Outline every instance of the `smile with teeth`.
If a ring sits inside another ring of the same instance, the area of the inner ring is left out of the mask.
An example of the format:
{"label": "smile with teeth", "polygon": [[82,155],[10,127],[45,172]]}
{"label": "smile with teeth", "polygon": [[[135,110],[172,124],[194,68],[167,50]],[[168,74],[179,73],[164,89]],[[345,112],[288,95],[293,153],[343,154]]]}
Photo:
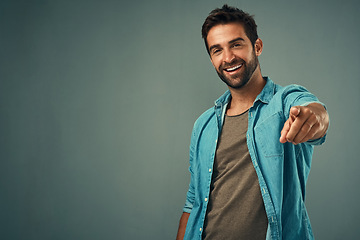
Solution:
{"label": "smile with teeth", "polygon": [[234,71],[240,68],[243,64],[239,64],[239,65],[229,68],[224,69],[225,71],[230,72]]}

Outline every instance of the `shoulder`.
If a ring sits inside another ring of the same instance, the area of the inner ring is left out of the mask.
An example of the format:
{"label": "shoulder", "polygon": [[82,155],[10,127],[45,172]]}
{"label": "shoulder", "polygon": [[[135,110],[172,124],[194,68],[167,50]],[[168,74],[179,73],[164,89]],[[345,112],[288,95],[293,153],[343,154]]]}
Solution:
{"label": "shoulder", "polygon": [[276,85],[275,89],[276,93],[274,94],[285,96],[294,93],[300,93],[304,92],[308,93],[309,91],[304,87],[300,85],[296,84],[292,84],[283,87],[279,85]]}
{"label": "shoulder", "polygon": [[217,112],[225,106],[230,101],[231,95],[229,90],[228,90],[216,100],[214,106],[208,109],[198,117],[194,124],[194,129],[198,129],[201,128],[206,125],[210,122],[215,119],[216,115],[215,111]]}
{"label": "shoulder", "polygon": [[278,105],[280,100],[280,102],[282,102],[288,98],[288,96],[296,97],[301,94],[304,93],[308,93],[308,91],[305,87],[295,84],[288,85],[284,87],[277,84],[273,82],[270,78],[266,77],[263,78],[266,80],[266,84],[263,89],[261,93],[259,94],[257,98],[262,101],[265,102],[269,102],[274,103],[275,101]]}
{"label": "shoulder", "polygon": [[214,107],[212,107],[208,109],[198,117],[194,124],[194,130],[197,129],[201,128],[201,126],[205,125],[209,120],[215,116],[215,112]]}
{"label": "shoulder", "polygon": [[276,85],[274,93],[273,100],[277,100],[283,102],[283,103],[290,102],[296,102],[302,99],[306,100],[305,99],[309,100],[310,97],[313,101],[317,101],[317,98],[311,93],[303,86],[295,84],[291,84],[283,87],[278,85]]}

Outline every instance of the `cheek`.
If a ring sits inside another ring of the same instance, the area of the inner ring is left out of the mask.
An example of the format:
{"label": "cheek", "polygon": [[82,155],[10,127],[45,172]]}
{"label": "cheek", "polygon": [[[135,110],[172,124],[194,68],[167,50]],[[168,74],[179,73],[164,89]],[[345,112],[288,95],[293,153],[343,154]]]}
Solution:
{"label": "cheek", "polygon": [[221,64],[221,63],[222,62],[217,59],[212,58],[211,61],[212,64],[215,68],[216,69],[218,70]]}

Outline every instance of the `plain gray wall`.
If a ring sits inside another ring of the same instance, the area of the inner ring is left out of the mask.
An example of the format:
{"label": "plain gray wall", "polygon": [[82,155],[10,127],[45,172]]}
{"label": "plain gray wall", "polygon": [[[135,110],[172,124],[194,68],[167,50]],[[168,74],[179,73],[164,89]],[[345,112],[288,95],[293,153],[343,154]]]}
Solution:
{"label": "plain gray wall", "polygon": [[[193,122],[227,89],[215,73],[207,55],[200,33],[201,24],[209,12],[224,3],[216,0],[98,1],[0,1],[0,239],[174,239],[189,182],[188,163],[188,148]],[[331,118],[331,125],[326,144],[316,148],[307,189],[307,206],[316,239],[357,239],[359,235],[360,193],[358,185],[360,168],[358,148],[360,108],[360,48],[358,42],[360,38],[360,2],[355,0],[329,1],[257,1],[227,1],[255,15],[260,36],[264,43],[264,50],[260,58],[262,72],[281,85],[297,83],[305,86],[327,105]]]}

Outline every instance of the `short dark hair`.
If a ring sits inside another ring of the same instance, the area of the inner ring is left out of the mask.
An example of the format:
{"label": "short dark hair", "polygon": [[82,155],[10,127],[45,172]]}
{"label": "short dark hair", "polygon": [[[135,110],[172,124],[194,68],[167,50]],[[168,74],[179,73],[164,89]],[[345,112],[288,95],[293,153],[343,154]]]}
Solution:
{"label": "short dark hair", "polygon": [[253,46],[258,38],[257,30],[257,26],[253,17],[247,13],[237,8],[228,6],[226,3],[222,8],[217,8],[211,11],[209,15],[202,26],[202,38],[204,39],[206,48],[209,54],[209,47],[207,41],[207,35],[211,28],[217,25],[222,24],[226,24],[236,22],[243,24],[247,37],[249,38]]}

